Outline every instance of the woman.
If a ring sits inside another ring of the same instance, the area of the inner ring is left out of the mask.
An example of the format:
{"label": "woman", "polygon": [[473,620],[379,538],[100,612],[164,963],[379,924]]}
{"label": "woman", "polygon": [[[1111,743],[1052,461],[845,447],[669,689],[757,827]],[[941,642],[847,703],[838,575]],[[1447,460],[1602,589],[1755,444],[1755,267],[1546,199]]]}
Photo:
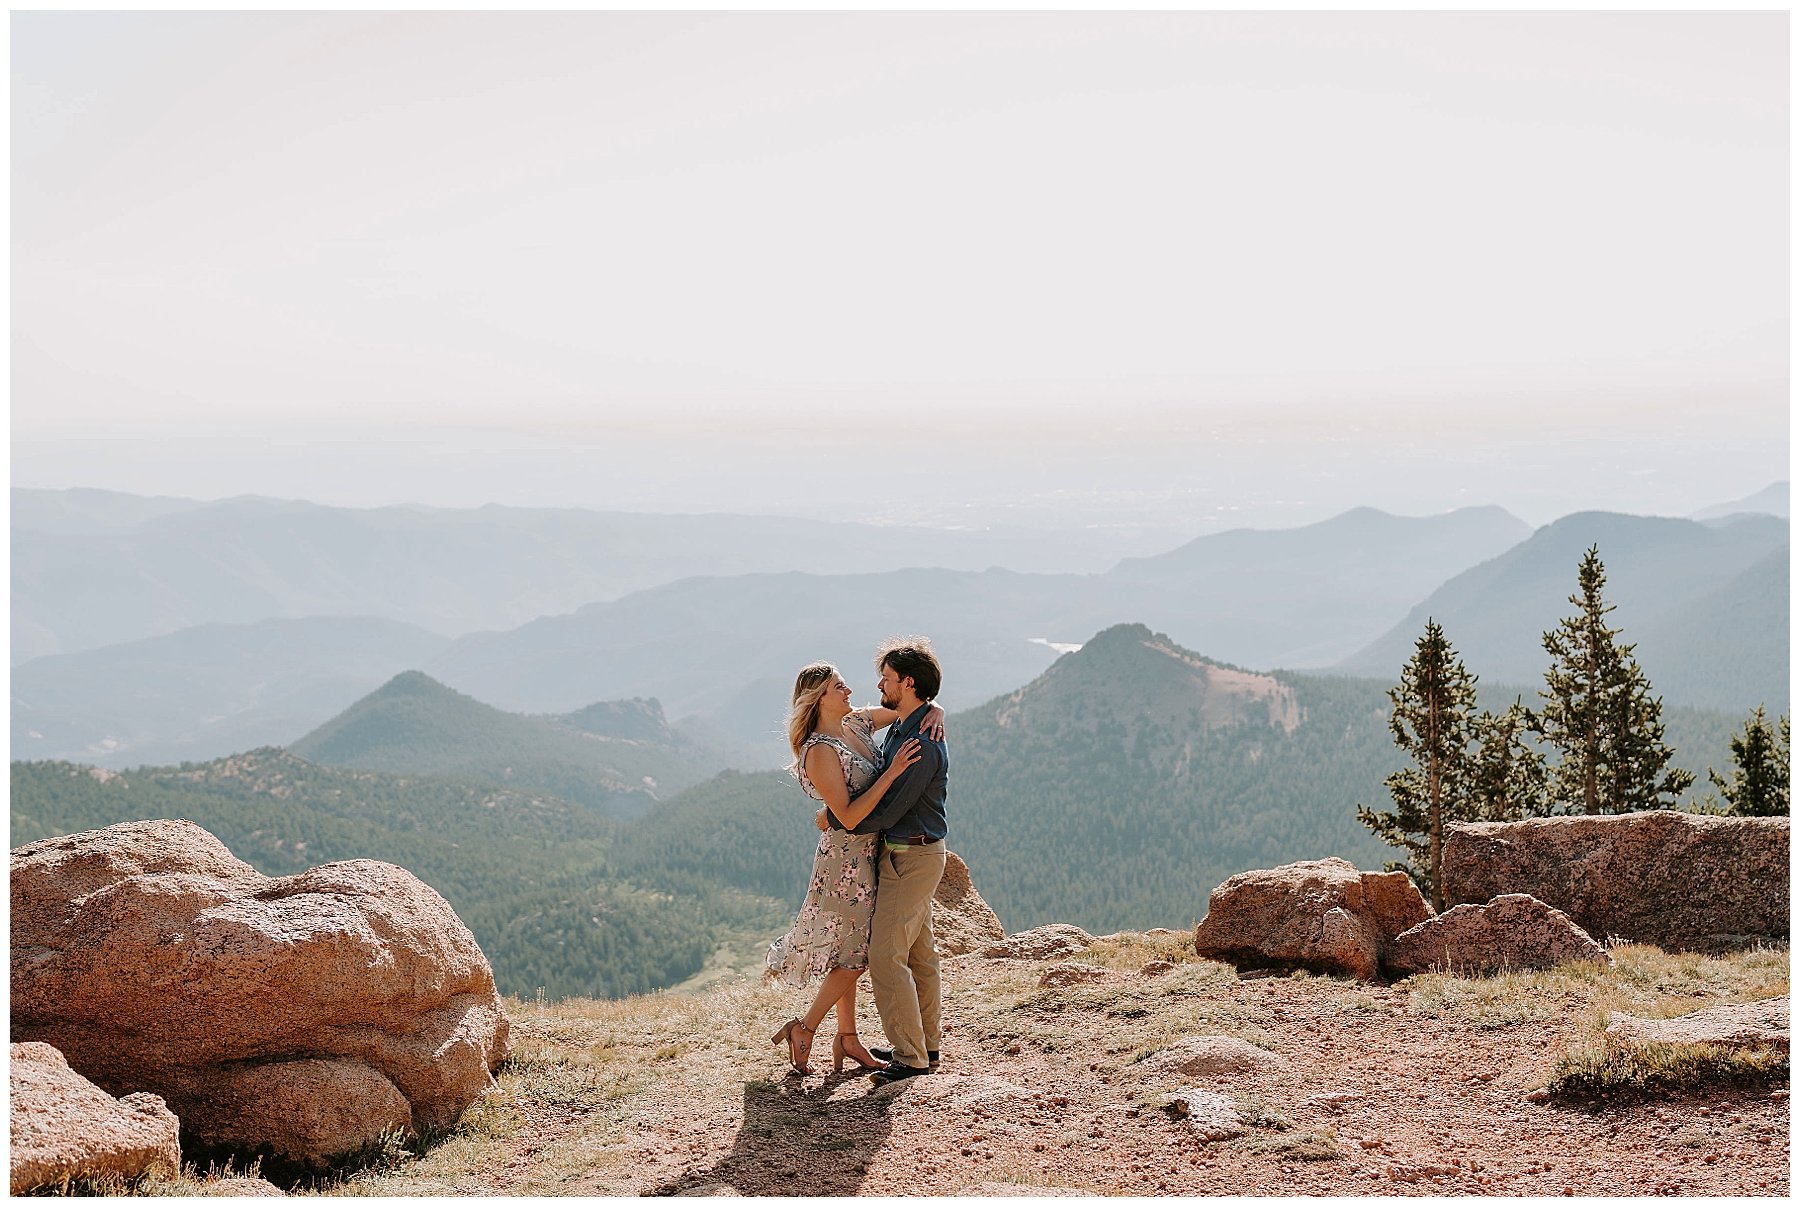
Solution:
{"label": "woman", "polygon": [[[816,1029],[835,1005],[838,1025],[832,1043],[833,1072],[841,1071],[846,1058],[869,1070],[886,1067],[869,1053],[856,1034],[856,981],[867,966],[875,893],[875,857],[879,834],[859,835],[849,832],[867,817],[901,773],[919,759],[919,742],[910,738],[884,768],[871,734],[901,718],[894,710],[878,707],[852,709],[850,688],[830,663],[814,663],[800,670],[794,686],[788,736],[796,758],[790,769],[808,795],[823,802],[831,819],[817,847],[808,893],[792,929],[770,946],[768,975],[799,987],[818,975],[824,980],[805,1016],[788,1021],[772,1038],[777,1047],[785,1041],[794,1072],[810,1074],[808,1061]],[[942,710],[935,705],[921,727],[941,738]]]}

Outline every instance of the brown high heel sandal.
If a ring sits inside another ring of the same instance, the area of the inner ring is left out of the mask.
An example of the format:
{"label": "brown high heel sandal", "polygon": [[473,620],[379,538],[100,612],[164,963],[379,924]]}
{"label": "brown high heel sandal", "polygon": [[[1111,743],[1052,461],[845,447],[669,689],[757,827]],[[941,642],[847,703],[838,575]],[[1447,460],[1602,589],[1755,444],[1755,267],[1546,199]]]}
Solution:
{"label": "brown high heel sandal", "polygon": [[[815,1034],[815,1030],[806,1026],[801,1019],[795,1018],[787,1021],[772,1037],[772,1045],[779,1046],[785,1041],[788,1047],[792,1071],[800,1075],[808,1075],[811,1071],[806,1059],[810,1057],[811,1040]],[[795,1035],[796,1031],[807,1033],[806,1057],[802,1057],[799,1045]]]}
{"label": "brown high heel sandal", "polygon": [[885,1063],[877,1061],[873,1063],[867,1062],[849,1053],[846,1046],[846,1034],[854,1036],[855,1032],[849,1033],[834,1033],[832,1048],[832,1070],[834,1074],[840,1072],[846,1060],[852,1061],[864,1071],[878,1071],[887,1067]]}

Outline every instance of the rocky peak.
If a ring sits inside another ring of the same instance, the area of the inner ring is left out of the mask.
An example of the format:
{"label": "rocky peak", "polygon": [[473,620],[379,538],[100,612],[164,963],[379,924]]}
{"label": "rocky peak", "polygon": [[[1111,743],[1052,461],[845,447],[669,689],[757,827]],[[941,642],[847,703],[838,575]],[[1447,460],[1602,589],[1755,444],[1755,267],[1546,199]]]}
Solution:
{"label": "rocky peak", "polygon": [[1077,651],[1064,656],[1035,681],[1006,697],[995,717],[1000,726],[1039,722],[1047,716],[1079,719],[1089,729],[1107,717],[1195,714],[1204,728],[1217,729],[1243,723],[1277,725],[1291,734],[1303,718],[1294,690],[1274,677],[1219,662],[1184,648],[1142,624],[1120,624],[1100,632]]}

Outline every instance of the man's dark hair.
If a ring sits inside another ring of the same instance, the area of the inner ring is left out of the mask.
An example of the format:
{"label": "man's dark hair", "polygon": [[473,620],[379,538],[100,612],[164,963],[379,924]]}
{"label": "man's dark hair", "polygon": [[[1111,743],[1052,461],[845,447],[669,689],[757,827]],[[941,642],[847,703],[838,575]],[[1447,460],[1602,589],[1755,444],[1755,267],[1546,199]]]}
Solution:
{"label": "man's dark hair", "polygon": [[915,693],[922,702],[932,702],[941,687],[941,668],[928,638],[920,636],[893,637],[882,644],[877,651],[876,666],[891,668],[897,676],[913,678]]}

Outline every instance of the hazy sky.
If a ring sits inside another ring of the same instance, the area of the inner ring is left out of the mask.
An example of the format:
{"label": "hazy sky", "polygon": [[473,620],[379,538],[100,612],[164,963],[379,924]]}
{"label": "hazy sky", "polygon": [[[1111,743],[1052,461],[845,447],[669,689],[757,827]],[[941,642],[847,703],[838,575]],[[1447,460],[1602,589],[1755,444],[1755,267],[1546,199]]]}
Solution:
{"label": "hazy sky", "polygon": [[1788,476],[1788,19],[1786,13],[176,14],[13,13],[13,483],[214,497],[251,492],[363,505],[398,501],[767,510],[950,521],[1294,522],[1364,502],[1412,513],[1492,501],[1536,522],[1590,505],[1679,515]]}

